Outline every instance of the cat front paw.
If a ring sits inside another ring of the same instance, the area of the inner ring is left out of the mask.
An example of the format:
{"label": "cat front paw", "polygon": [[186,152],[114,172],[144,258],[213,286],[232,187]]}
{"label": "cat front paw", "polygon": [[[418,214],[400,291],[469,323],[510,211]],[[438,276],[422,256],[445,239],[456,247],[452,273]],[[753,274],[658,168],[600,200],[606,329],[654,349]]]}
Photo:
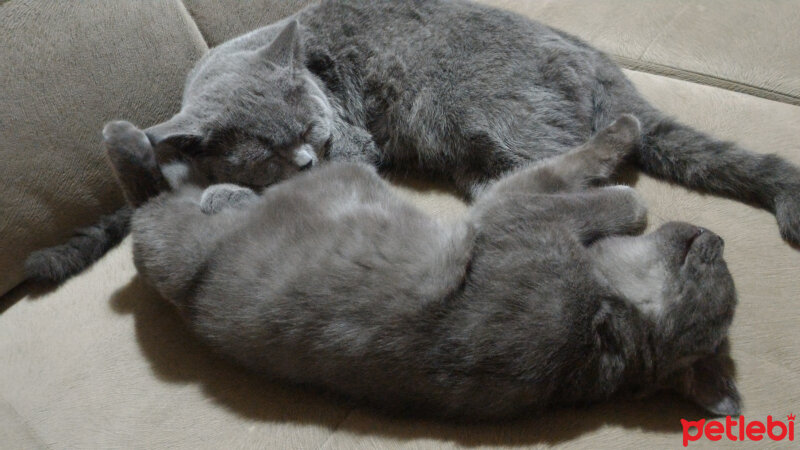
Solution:
{"label": "cat front paw", "polygon": [[624,205],[624,210],[629,220],[630,231],[636,233],[644,231],[647,225],[648,215],[648,208],[644,199],[638,191],[631,187],[626,185],[614,185],[603,188],[616,197],[615,202],[620,205]]}
{"label": "cat front paw", "polygon": [[797,247],[800,247],[800,187],[798,190],[789,194],[782,195],[777,199],[775,213],[781,235],[784,240]]}
{"label": "cat front paw", "polygon": [[641,140],[641,124],[637,118],[626,113],[610,125],[597,132],[589,141],[572,152],[572,158],[577,158],[581,163],[579,172],[582,176],[595,182],[604,183],[616,171],[618,167],[633,151]]}
{"label": "cat front paw", "polygon": [[248,188],[232,184],[217,184],[206,188],[202,194],[200,201],[200,206],[203,213],[211,215],[228,208],[242,208],[252,201],[257,198],[257,193]]}
{"label": "cat front paw", "polygon": [[630,114],[623,114],[603,131],[602,131],[614,136],[621,141],[632,144],[639,140],[641,136],[641,124],[637,117]]}

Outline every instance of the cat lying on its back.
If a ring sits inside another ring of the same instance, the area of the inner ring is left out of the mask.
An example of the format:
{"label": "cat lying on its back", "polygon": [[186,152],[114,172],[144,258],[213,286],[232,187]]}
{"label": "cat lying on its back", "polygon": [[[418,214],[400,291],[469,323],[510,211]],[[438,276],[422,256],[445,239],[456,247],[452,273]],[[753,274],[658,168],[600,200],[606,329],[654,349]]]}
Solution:
{"label": "cat lying on its back", "polygon": [[215,350],[256,371],[283,380],[321,387],[384,408],[450,417],[494,419],[557,405],[601,401],[620,391],[642,396],[661,389],[677,390],[714,413],[734,415],[739,411],[739,398],[732,376],[726,338],[736,301],[733,282],[722,258],[722,240],[712,232],[684,223],[670,223],[645,236],[631,236],[645,226],[645,207],[631,188],[611,187],[580,192],[592,180],[604,180],[640,137],[638,121],[625,116],[584,145],[503,178],[477,199],[466,220],[446,226],[396,197],[369,166],[335,162],[269,188],[260,197],[245,187],[215,184],[205,189],[187,184],[169,190],[146,135],[126,122],[111,123],[104,131],[109,156],[127,198],[137,207],[132,223],[135,262],[142,276],[176,307],[191,329]]}
{"label": "cat lying on its back", "polygon": [[[420,170],[441,179],[450,179],[466,197],[474,197],[505,173],[576,147],[623,113],[632,113],[642,121],[643,137],[631,153],[631,160],[646,173],[695,188],[757,204],[775,213],[782,237],[800,245],[800,169],[773,155],[758,155],[698,132],[665,116],[645,101],[611,59],[572,36],[514,14],[463,1],[439,0],[325,0],[281,21],[221,44],[201,59],[186,81],[181,111],[168,121],[145,130],[159,154],[175,149],[212,180],[261,187],[286,178],[322,160],[358,161],[403,171]],[[125,209],[65,245],[32,254],[26,268],[31,277],[60,280],[82,269],[120,239],[130,211]]]}

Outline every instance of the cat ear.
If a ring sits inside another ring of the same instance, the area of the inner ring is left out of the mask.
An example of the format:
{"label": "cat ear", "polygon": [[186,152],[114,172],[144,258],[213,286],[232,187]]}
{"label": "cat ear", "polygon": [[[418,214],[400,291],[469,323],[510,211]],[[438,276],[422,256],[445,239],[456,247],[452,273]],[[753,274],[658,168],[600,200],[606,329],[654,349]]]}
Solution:
{"label": "cat ear", "polygon": [[676,388],[682,395],[713,414],[721,416],[738,416],[741,409],[741,398],[735,382],[735,370],[733,362],[729,355],[727,342],[724,342],[715,354],[697,360],[679,376]]}
{"label": "cat ear", "polygon": [[179,113],[167,121],[153,126],[144,130],[153,147],[157,149],[163,145],[168,145],[186,154],[193,154],[200,146],[202,139],[202,135],[199,127],[193,119],[184,114]]}
{"label": "cat ear", "polygon": [[259,50],[259,57],[280,67],[297,67],[302,65],[302,49],[297,20],[291,20],[283,29],[273,41],[267,46]]}

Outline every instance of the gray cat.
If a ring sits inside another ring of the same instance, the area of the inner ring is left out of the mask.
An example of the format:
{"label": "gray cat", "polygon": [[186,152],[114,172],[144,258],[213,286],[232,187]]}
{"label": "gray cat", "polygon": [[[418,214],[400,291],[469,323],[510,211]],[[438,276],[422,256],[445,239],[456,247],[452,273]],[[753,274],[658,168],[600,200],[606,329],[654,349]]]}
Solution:
{"label": "gray cat", "polygon": [[[800,169],[775,156],[752,154],[731,143],[721,142],[672,120],[647,103],[610,59],[572,36],[514,14],[463,1],[433,0],[328,0],[309,7],[284,20],[222,44],[203,57],[186,80],[182,110],[170,120],[145,130],[160,155],[176,151],[212,180],[261,188],[308,168],[322,160],[362,161],[385,169],[420,172],[453,182],[464,196],[471,199],[508,171],[563,153],[580,144],[625,112],[640,118],[645,133],[630,158],[644,172],[691,187],[757,204],[775,213],[782,236],[791,243],[800,244]],[[60,280],[82,269],[120,239],[131,211],[125,208],[64,245],[32,254],[26,267],[33,278]]]}
{"label": "gray cat", "polygon": [[145,280],[172,303],[191,329],[214,350],[255,371],[285,381],[318,387],[385,409],[408,414],[477,419],[497,419],[551,407],[602,401],[617,393],[642,396],[664,389],[676,390],[715,414],[737,414],[740,406],[726,338],[736,303],[735,287],[722,257],[723,241],[713,233],[685,223],[670,223],[645,236],[633,236],[645,226],[647,212],[635,190],[619,186],[582,191],[591,182],[604,181],[639,139],[639,122],[627,115],[582,146],[507,175],[478,197],[465,220],[446,226],[396,196],[370,166],[357,163],[331,163],[272,186],[259,196],[247,188],[223,183],[204,188],[174,181],[175,190],[161,173],[147,135],[127,122],[110,123],[104,131],[109,156],[125,195],[136,208],[132,221],[135,264]]}

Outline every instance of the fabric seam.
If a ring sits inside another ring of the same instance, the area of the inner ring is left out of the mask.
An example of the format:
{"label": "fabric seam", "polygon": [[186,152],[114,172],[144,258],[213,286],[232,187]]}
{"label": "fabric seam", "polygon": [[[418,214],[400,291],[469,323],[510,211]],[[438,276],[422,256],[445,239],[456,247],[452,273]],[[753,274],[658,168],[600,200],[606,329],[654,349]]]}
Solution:
{"label": "fabric seam", "polygon": [[800,106],[800,97],[761,87],[708,74],[656,63],[647,62],[628,57],[610,54],[610,56],[623,68],[653,74],[723,89],[796,106]]}
{"label": "fabric seam", "polygon": [[205,46],[205,50],[208,51],[210,47],[209,46],[209,41],[203,33],[199,26],[199,25],[187,6],[186,5],[184,0],[177,0],[178,5],[182,9],[183,13],[190,21],[194,28],[194,30],[203,42]]}

